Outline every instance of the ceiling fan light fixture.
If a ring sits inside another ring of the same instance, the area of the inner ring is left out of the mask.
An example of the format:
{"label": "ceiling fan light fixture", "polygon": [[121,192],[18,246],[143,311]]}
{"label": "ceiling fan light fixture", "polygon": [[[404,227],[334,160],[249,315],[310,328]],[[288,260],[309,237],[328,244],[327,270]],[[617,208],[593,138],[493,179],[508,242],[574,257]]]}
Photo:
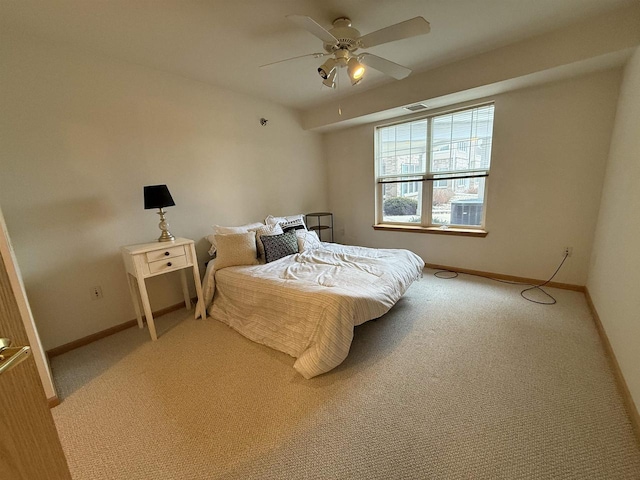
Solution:
{"label": "ceiling fan light fixture", "polygon": [[398,80],[402,80],[411,74],[411,70],[379,56],[367,53],[357,53],[358,50],[410,38],[429,33],[430,29],[429,23],[422,17],[417,17],[376,30],[365,35],[361,35],[358,29],[352,27],[351,20],[345,17],[341,17],[334,20],[333,27],[327,30],[310,17],[301,15],[288,15],[287,18],[297,25],[322,41],[325,53],[315,53],[299,56],[262,65],[264,67],[280,63],[287,60],[311,56],[316,58],[332,56],[316,69],[323,81],[323,85],[332,88],[336,88],[340,76],[338,72],[342,67],[347,67],[349,77],[352,85],[357,85],[365,75],[365,65]]}
{"label": "ceiling fan light fixture", "polygon": [[364,66],[354,57],[351,57],[348,62],[348,73],[351,80],[352,85],[358,84],[362,79],[365,72]]}
{"label": "ceiling fan light fixture", "polygon": [[336,87],[335,82],[335,78],[337,73],[337,69],[335,68],[334,68],[328,77],[322,81],[323,85],[324,85],[330,88],[334,88]]}
{"label": "ceiling fan light fixture", "polygon": [[335,72],[336,66],[336,60],[330,57],[326,62],[317,69],[319,75],[325,80],[326,80],[331,76],[332,72]]}

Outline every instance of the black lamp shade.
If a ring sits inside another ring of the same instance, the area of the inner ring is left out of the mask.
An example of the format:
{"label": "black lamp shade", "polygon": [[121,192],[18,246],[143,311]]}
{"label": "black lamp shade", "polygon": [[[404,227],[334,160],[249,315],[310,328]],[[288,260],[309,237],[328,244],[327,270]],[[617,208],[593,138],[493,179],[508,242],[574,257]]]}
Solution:
{"label": "black lamp shade", "polygon": [[166,185],[153,185],[151,186],[144,186],[144,209],[151,209],[167,207],[176,205]]}

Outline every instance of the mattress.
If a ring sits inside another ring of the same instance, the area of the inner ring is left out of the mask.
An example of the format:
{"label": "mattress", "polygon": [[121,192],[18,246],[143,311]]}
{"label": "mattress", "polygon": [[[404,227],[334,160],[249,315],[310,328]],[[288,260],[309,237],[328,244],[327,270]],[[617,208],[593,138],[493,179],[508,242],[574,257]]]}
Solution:
{"label": "mattress", "polygon": [[353,337],[354,327],[383,315],[395,304],[413,282],[421,276],[424,263],[422,259],[410,251],[399,249],[379,249],[323,243],[319,247],[289,256],[267,264],[229,267],[217,270],[213,261],[208,266],[203,288],[204,300],[211,317],[228,325],[249,339],[295,357],[294,368],[307,379],[329,371],[344,361],[348,354]]}

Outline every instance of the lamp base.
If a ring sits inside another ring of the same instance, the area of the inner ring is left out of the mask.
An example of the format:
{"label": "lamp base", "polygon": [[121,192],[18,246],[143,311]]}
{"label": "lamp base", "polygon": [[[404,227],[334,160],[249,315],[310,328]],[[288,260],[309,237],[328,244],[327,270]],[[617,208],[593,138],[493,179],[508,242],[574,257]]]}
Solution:
{"label": "lamp base", "polygon": [[163,231],[161,235],[158,239],[159,242],[173,241],[176,239],[175,238],[171,233],[167,231]]}
{"label": "lamp base", "polygon": [[168,229],[169,225],[165,218],[165,213],[161,207],[157,213],[160,215],[160,220],[159,227],[162,233],[158,240],[160,242],[174,241],[175,237],[170,233]]}

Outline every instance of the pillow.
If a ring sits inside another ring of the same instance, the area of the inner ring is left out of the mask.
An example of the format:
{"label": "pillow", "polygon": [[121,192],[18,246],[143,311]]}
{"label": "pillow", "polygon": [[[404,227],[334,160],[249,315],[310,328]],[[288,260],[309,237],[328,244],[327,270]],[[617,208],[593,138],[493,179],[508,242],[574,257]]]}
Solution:
{"label": "pillow", "polygon": [[214,233],[223,234],[245,233],[253,229],[260,227],[265,224],[259,222],[255,222],[248,224],[244,225],[235,227],[228,227],[217,225],[213,225]]}
{"label": "pillow", "polygon": [[260,258],[264,258],[264,247],[260,236],[265,236],[276,235],[284,233],[282,229],[278,223],[274,225],[262,225],[254,230],[255,232],[257,246],[258,256]]}
{"label": "pillow", "polygon": [[280,217],[275,217],[270,215],[265,218],[265,224],[279,224],[284,232],[291,230],[295,230],[300,229],[307,230],[304,220],[304,215],[300,214],[299,215]]}
{"label": "pillow", "polygon": [[214,256],[216,252],[216,243],[215,234],[228,234],[245,233],[253,229],[260,227],[265,224],[258,222],[253,223],[235,227],[226,227],[218,225],[213,225],[214,234],[210,235],[209,234],[206,238],[212,245],[208,252],[210,256]]}
{"label": "pillow", "polygon": [[261,237],[261,239],[264,245],[265,255],[265,262],[268,263],[293,254],[298,253],[298,246],[296,233],[292,231],[277,235],[265,235]]}
{"label": "pillow", "polygon": [[290,221],[295,220],[304,220],[304,215],[300,214],[296,215],[290,216],[276,216],[268,215],[265,219],[265,224],[274,224],[282,222]]}
{"label": "pillow", "polygon": [[227,267],[242,265],[252,265],[257,264],[257,254],[256,247],[255,234],[252,230],[251,232],[231,234],[216,234],[217,253],[215,266],[217,270]]}
{"label": "pillow", "polygon": [[295,234],[296,233],[299,252],[303,252],[309,250],[320,247],[321,243],[315,231],[311,231],[295,230]]}
{"label": "pillow", "polygon": [[285,233],[286,232],[294,230],[301,230],[305,231],[307,230],[305,225],[303,221],[301,220],[294,220],[292,221],[283,222],[279,223],[279,224]]}

